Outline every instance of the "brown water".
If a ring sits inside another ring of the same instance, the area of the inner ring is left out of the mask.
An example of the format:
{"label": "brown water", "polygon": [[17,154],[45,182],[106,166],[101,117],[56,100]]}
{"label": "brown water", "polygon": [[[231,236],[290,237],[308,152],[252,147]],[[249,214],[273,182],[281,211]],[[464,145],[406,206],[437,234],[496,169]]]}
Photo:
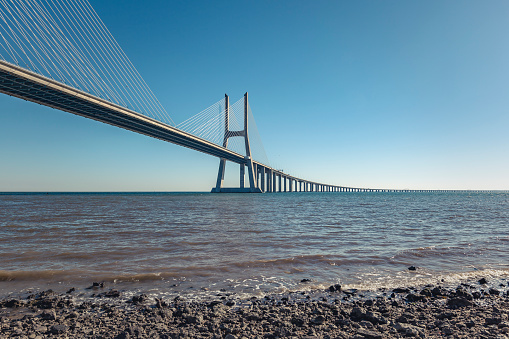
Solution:
{"label": "brown water", "polygon": [[[441,281],[449,281],[478,276],[506,276],[509,272],[509,193],[505,192],[473,193],[293,193],[246,195],[240,194],[161,193],[111,194],[0,194],[0,296],[23,290],[85,288],[95,281],[105,281],[108,287],[126,291],[168,295],[184,294],[191,298],[207,296],[227,291],[240,295],[249,295],[328,286],[337,283],[351,287],[369,289]],[[406,269],[411,265],[419,267],[415,273]],[[301,283],[301,279],[311,279],[308,283]]]}

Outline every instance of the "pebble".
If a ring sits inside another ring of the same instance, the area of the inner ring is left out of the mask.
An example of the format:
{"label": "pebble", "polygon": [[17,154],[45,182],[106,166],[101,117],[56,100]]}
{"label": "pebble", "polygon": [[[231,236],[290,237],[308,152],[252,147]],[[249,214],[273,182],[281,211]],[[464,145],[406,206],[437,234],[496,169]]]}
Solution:
{"label": "pebble", "polygon": [[[426,286],[419,289],[403,287],[393,290],[391,297],[362,297],[362,292],[351,290],[344,291],[335,285],[324,291],[275,295],[244,300],[233,297],[226,300],[220,299],[202,303],[186,301],[178,297],[173,299],[151,299],[142,294],[134,296],[128,304],[120,296],[107,299],[95,299],[85,302],[76,302],[70,294],[57,295],[52,292],[43,292],[28,299],[12,299],[0,301],[0,339],[15,337],[37,339],[44,337],[66,337],[71,338],[92,337],[125,338],[158,337],[181,338],[210,337],[231,339],[288,337],[343,338],[441,337],[449,335],[456,337],[496,337],[505,338],[509,332],[509,299],[507,287],[496,285],[497,294],[494,287],[476,282],[460,285],[455,289],[448,289],[438,286]],[[37,304],[50,307],[41,311],[36,309]],[[105,297],[107,293],[116,294],[115,290],[99,294]],[[347,301],[342,301],[342,296],[348,296]]]}

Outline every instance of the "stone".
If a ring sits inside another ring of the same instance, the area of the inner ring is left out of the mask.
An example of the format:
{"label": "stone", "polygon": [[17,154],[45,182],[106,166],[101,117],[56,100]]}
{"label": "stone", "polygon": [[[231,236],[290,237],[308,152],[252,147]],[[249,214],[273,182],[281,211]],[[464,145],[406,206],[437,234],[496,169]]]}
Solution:
{"label": "stone", "polygon": [[488,282],[485,278],[482,278],[477,282],[482,285],[489,283]]}
{"label": "stone", "polygon": [[54,310],[46,310],[42,312],[40,316],[42,320],[56,320],[56,314]]}
{"label": "stone", "polygon": [[497,325],[501,323],[502,321],[502,319],[500,318],[493,317],[491,318],[486,318],[485,320],[485,324],[488,325]]}
{"label": "stone", "polygon": [[372,329],[373,328],[373,324],[370,322],[366,320],[363,320],[359,322],[359,325],[364,328],[368,329]]}
{"label": "stone", "polygon": [[62,325],[58,324],[57,325],[53,325],[50,329],[50,332],[53,334],[62,334],[66,332],[67,332],[68,328],[66,325]]}
{"label": "stone", "polygon": [[465,298],[461,297],[455,297],[457,298],[452,298],[447,301],[447,305],[452,308],[457,308],[471,306],[472,304],[472,302]]}
{"label": "stone", "polygon": [[115,298],[120,297],[121,293],[118,290],[112,289],[111,290],[105,293],[104,294],[105,297],[111,298]]}
{"label": "stone", "polygon": [[295,317],[291,319],[291,323],[295,325],[296,326],[300,327],[304,326],[305,322],[302,318],[297,318]]}
{"label": "stone", "polygon": [[412,271],[416,271],[416,267],[414,266],[410,266],[409,268],[408,266],[408,270]]}
{"label": "stone", "polygon": [[234,335],[232,334],[228,334],[223,338],[226,339],[236,339],[238,338]]}
{"label": "stone", "polygon": [[337,284],[336,285],[332,285],[329,287],[329,291],[332,292],[341,292],[341,285]]}
{"label": "stone", "polygon": [[410,302],[421,302],[426,300],[426,297],[423,295],[418,295],[411,293],[409,293],[406,297],[405,299]]}
{"label": "stone", "polygon": [[435,296],[441,296],[445,295],[444,290],[439,286],[434,288],[431,291],[431,293]]}
{"label": "stone", "polygon": [[468,300],[472,300],[473,298],[472,294],[466,291],[461,288],[457,288],[459,289],[456,289],[456,296],[464,298]]}
{"label": "stone", "polygon": [[377,332],[364,329],[363,330],[362,328],[357,330],[357,334],[361,336],[361,338],[374,339],[382,339],[383,337],[383,335]]}
{"label": "stone", "polygon": [[428,297],[432,297],[433,295],[432,290],[428,289],[430,288],[425,288],[420,291],[420,295],[422,295]]}
{"label": "stone", "polygon": [[472,297],[475,299],[480,299],[482,295],[481,294],[480,292],[476,291],[472,293]]}
{"label": "stone", "polygon": [[350,318],[355,319],[360,319],[364,318],[365,314],[364,310],[358,307],[354,307],[351,312],[350,314]]}
{"label": "stone", "polygon": [[405,288],[396,288],[391,292],[398,293],[409,293],[410,291],[409,289]]}
{"label": "stone", "polygon": [[492,295],[499,295],[500,293],[500,291],[494,288],[490,288],[489,290],[489,294]]}
{"label": "stone", "polygon": [[320,325],[324,323],[325,321],[325,317],[321,315],[318,315],[318,316],[314,318],[312,322],[316,325]]}
{"label": "stone", "polygon": [[20,301],[15,299],[11,299],[13,300],[9,300],[2,303],[0,303],[0,307],[3,306],[3,307],[12,308],[16,308],[21,306],[22,305]]}
{"label": "stone", "polygon": [[132,297],[131,302],[134,304],[140,304],[144,302],[148,299],[147,295],[143,294],[140,294],[140,295]]}
{"label": "stone", "polygon": [[394,327],[397,331],[406,335],[407,336],[413,336],[413,337],[421,335],[420,334],[420,330],[418,327],[408,324],[400,323],[396,323],[394,326]]}
{"label": "stone", "polygon": [[47,327],[45,326],[39,325],[35,325],[34,327],[34,331],[38,332],[39,333],[43,333],[47,332]]}

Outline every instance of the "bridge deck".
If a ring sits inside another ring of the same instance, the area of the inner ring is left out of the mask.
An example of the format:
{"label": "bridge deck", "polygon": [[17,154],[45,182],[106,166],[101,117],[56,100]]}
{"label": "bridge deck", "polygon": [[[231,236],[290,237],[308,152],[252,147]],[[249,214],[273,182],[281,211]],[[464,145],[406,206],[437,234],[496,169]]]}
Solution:
{"label": "bridge deck", "polygon": [[166,141],[234,162],[241,164],[246,162],[244,156],[215,144],[138,113],[89,94],[4,61],[0,60],[0,92],[78,115]]}

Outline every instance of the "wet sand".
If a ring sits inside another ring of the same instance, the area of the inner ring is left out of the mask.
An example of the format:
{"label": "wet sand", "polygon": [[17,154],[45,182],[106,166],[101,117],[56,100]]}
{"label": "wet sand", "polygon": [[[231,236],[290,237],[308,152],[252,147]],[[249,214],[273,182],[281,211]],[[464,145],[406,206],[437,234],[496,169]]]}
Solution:
{"label": "wet sand", "polygon": [[401,338],[406,337],[429,338],[509,338],[509,291],[507,281],[497,283],[497,287],[482,279],[461,284],[454,288],[445,288],[438,286],[428,286],[417,288],[403,287],[387,291],[367,292],[344,290],[338,285],[319,291],[268,295],[262,298],[240,299],[225,295],[206,302],[188,302],[178,297],[171,300],[150,299],[144,295],[137,295],[128,299],[123,299],[123,293],[98,284],[91,289],[89,299],[79,301],[72,289],[63,294],[47,291],[21,298],[8,298],[0,301],[0,338],[229,338]]}

